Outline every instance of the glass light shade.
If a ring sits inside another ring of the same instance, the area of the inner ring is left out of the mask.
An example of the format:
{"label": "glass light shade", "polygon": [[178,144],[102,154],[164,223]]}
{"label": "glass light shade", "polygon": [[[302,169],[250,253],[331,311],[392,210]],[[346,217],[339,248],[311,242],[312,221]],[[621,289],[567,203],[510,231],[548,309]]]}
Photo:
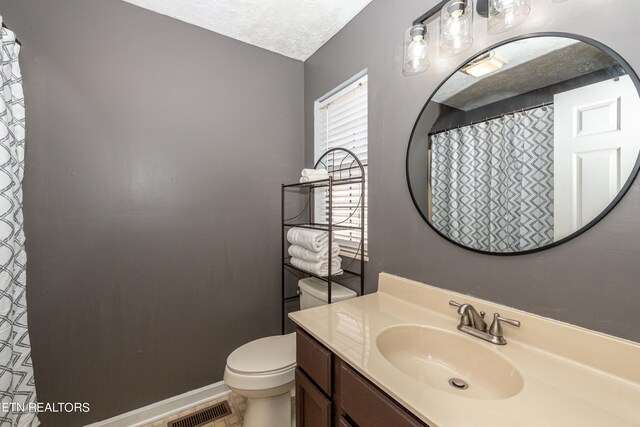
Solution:
{"label": "glass light shade", "polygon": [[531,8],[529,0],[489,0],[488,25],[488,34],[494,34],[501,33],[517,26],[524,22],[530,14]]}
{"label": "glass light shade", "polygon": [[418,74],[427,70],[429,66],[428,44],[427,40],[428,36],[426,26],[419,24],[411,27],[405,32],[404,53],[403,69],[405,74],[410,75]]}
{"label": "glass light shade", "polygon": [[440,48],[443,53],[454,54],[462,52],[470,48],[473,43],[473,0],[451,0],[443,6],[440,15]]}

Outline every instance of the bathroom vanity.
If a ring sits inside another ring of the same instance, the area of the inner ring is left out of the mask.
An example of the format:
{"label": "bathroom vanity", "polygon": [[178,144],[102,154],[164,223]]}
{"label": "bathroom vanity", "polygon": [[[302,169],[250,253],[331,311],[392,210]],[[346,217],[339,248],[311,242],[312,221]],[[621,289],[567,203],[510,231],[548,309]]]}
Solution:
{"label": "bathroom vanity", "polygon": [[[640,344],[631,342],[463,295],[382,273],[376,293],[350,300],[289,314],[298,327],[297,341],[296,399],[298,426],[414,426],[427,425],[431,427],[486,426],[640,426]],[[449,305],[450,300],[472,305],[490,318],[495,313],[521,321],[520,328],[504,325],[505,345],[496,345],[457,329],[462,320],[456,308]]]}
{"label": "bathroom vanity", "polygon": [[325,347],[299,328],[296,336],[297,356],[296,383],[296,425],[302,427],[327,427],[333,425],[344,427],[355,425],[370,426],[384,426],[407,427],[424,426],[424,423],[414,416]]}
{"label": "bathroom vanity", "polygon": [[[558,246],[589,230],[615,207],[632,185],[640,169],[640,121],[640,78],[622,57],[602,43],[582,36],[564,33],[536,33],[507,39],[477,54],[443,81],[427,100],[411,133],[406,159],[407,184],[416,209],[433,231],[453,244],[478,253],[505,256],[529,254]],[[298,426],[380,426],[427,425],[433,427],[488,426],[494,427],[533,426],[640,426],[640,344],[382,273],[377,293],[288,315],[298,325],[296,375]],[[474,282],[468,278],[465,284],[472,290]]]}

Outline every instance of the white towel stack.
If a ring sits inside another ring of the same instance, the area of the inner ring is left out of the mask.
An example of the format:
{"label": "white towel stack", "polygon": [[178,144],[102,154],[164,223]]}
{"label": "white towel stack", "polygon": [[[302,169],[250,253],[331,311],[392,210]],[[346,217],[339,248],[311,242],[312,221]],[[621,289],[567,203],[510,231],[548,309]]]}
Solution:
{"label": "white towel stack", "polygon": [[304,183],[321,180],[325,180],[329,178],[329,175],[326,169],[303,169],[301,173],[300,183]]}
{"label": "white towel stack", "polygon": [[[328,259],[328,244],[323,246],[319,251],[312,251],[301,246],[297,245],[291,245],[288,251],[291,256],[305,261],[309,261],[314,262],[326,260]],[[333,243],[331,253],[332,257],[336,257],[340,254],[340,249],[339,244]]]}
{"label": "white towel stack", "polygon": [[[329,254],[328,231],[315,230],[302,228],[291,228],[287,234],[287,239],[291,245],[288,250],[291,257],[290,261],[292,265],[298,268],[322,277],[327,277],[329,265],[328,258]],[[338,256],[341,248],[334,242],[331,247],[331,270],[332,275],[339,275],[343,273],[341,266],[342,259]]]}

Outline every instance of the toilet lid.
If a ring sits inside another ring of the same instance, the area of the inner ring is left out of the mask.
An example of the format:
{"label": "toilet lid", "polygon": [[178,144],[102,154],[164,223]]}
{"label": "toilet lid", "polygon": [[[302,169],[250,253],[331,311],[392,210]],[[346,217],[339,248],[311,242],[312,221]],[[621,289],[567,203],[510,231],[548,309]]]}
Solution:
{"label": "toilet lid", "polygon": [[283,336],[272,336],[252,341],[238,348],[230,354],[227,360],[227,366],[232,370],[239,373],[254,374],[268,373],[294,367],[296,362],[296,356],[295,333],[291,333]]}

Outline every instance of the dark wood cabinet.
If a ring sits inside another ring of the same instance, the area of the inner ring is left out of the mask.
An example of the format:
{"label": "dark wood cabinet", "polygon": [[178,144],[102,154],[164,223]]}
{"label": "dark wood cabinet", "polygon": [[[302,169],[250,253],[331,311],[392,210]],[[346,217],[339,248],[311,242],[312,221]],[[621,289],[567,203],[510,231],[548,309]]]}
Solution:
{"label": "dark wood cabinet", "polygon": [[296,357],[298,366],[325,394],[330,396],[332,392],[332,353],[313,338],[307,334],[302,332],[296,334]]}
{"label": "dark wood cabinet", "polygon": [[340,379],[339,405],[342,412],[348,416],[356,425],[370,427],[413,427],[424,426],[424,424],[411,415],[397,403],[386,395],[344,362],[340,360],[338,364]]}
{"label": "dark wood cabinet", "polygon": [[299,328],[297,336],[296,405],[296,427],[317,427],[321,426],[352,427],[410,427],[427,426],[423,422],[414,416],[325,347]]}
{"label": "dark wood cabinet", "polygon": [[331,402],[307,377],[298,367],[295,374],[296,384],[296,426],[303,427],[331,427]]}

